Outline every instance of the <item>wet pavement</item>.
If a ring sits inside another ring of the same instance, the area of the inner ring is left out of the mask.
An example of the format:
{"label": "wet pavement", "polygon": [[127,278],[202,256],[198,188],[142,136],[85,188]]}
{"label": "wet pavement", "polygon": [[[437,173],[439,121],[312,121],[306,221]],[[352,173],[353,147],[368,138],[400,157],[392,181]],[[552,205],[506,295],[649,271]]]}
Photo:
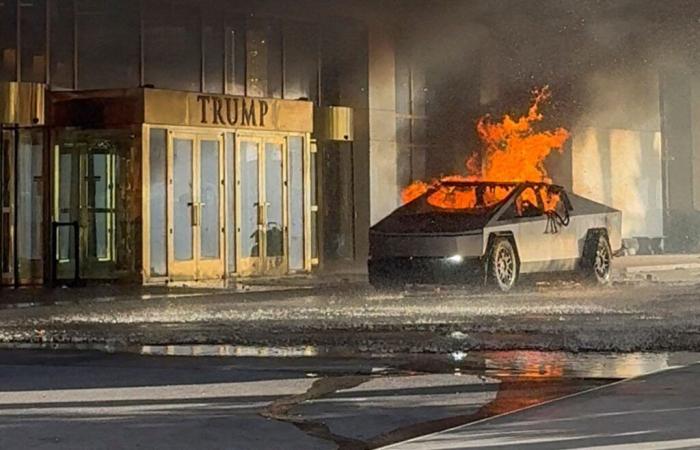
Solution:
{"label": "wet pavement", "polygon": [[617,284],[607,288],[592,288],[567,280],[525,285],[514,293],[500,294],[477,288],[436,288],[416,287],[404,291],[378,292],[365,285],[354,285],[232,294],[226,290],[157,295],[113,301],[84,297],[80,301],[23,308],[0,309],[0,342],[7,344],[37,343],[49,346],[59,343],[87,344],[126,347],[136,345],[190,344],[227,344],[241,348],[246,346],[315,348],[317,352],[367,352],[371,353],[452,352],[481,350],[620,351],[692,351],[700,349],[700,303],[697,296],[700,288],[691,278],[681,283],[641,281]]}
{"label": "wet pavement", "polygon": [[695,449],[700,448],[700,431],[697,426],[700,421],[700,387],[696,381],[700,373],[700,364],[692,364],[621,381],[509,414],[489,418],[387,447],[396,450],[425,450],[472,449],[483,448],[509,450],[534,449],[609,449],[626,450]]}
{"label": "wet pavement", "polygon": [[[130,354],[87,351],[0,350],[0,448],[111,448],[356,449],[374,448],[507,412],[611,383],[618,379],[700,359],[700,355],[687,353],[643,353],[626,355],[531,352],[476,352],[463,355],[346,355],[342,357],[300,356],[292,352],[284,356],[233,357],[220,350],[217,356],[146,356],[154,349],[134,348]],[[196,348],[173,346],[165,354],[199,354]],[[258,354],[272,354],[274,349],[259,349]]]}

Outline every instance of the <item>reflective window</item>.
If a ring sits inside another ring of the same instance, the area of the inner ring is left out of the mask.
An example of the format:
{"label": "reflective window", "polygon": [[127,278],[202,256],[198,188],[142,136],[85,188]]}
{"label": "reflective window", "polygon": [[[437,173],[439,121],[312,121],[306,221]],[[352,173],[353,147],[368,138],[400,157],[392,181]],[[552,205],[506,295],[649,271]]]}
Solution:
{"label": "reflective window", "polygon": [[149,192],[150,214],[150,270],[152,276],[165,276],[167,272],[167,227],[166,220],[167,196],[166,173],[166,129],[150,129],[149,171],[150,177]]}
{"label": "reflective window", "polygon": [[173,139],[173,226],[174,256],[176,260],[184,261],[193,259],[193,236],[192,227],[193,189],[193,144],[192,140]]}
{"label": "reflective window", "polygon": [[265,202],[266,212],[265,216],[266,224],[266,249],[268,257],[280,256],[284,255],[284,224],[283,169],[283,164],[282,145],[274,143],[265,143]]}
{"label": "reflective window", "polygon": [[220,255],[220,168],[220,150],[218,141],[202,140],[200,151],[200,231],[201,257],[207,259],[218,259]]}
{"label": "reflective window", "polygon": [[288,137],[289,185],[289,266],[290,270],[302,270],[304,267],[304,206],[303,171],[303,138],[299,136],[292,136]]}
{"label": "reflective window", "polygon": [[246,86],[248,96],[281,98],[282,84],[282,53],[280,23],[274,22],[267,22],[252,20],[247,22],[246,41],[246,49],[247,53],[246,64],[247,81]]}
{"label": "reflective window", "polygon": [[144,11],[143,15],[144,27],[144,71],[145,83],[159,88],[194,91],[200,91],[201,63],[200,17],[197,2],[149,0],[143,3]]}
{"label": "reflective window", "polygon": [[20,2],[21,62],[21,80],[29,82],[45,82],[46,72],[46,0],[23,0]]}
{"label": "reflective window", "polygon": [[78,0],[76,7],[77,34],[78,40],[78,89],[99,89],[133,87],[139,85],[139,15],[138,2],[134,0],[121,0],[117,2],[110,0]]}
{"label": "reflective window", "polygon": [[246,83],[246,52],[245,29],[245,19],[241,17],[234,17],[227,18],[225,33],[226,43],[225,63],[226,79],[226,93],[233,95],[245,95]]}
{"label": "reflective window", "polygon": [[55,90],[68,89],[72,89],[74,80],[74,31],[73,0],[50,1],[50,80],[51,88]]}
{"label": "reflective window", "polygon": [[259,168],[258,164],[259,158],[258,144],[254,142],[241,141],[240,146],[240,155],[239,159],[240,167],[240,186],[241,212],[240,235],[241,257],[254,257],[259,256],[259,238],[258,225],[259,203]]}
{"label": "reflective window", "polygon": [[316,25],[309,23],[291,22],[284,25],[284,45],[285,77],[284,96],[288,99],[306,98],[315,102],[317,97],[318,54],[319,50],[318,35]]}
{"label": "reflective window", "polygon": [[204,88],[205,92],[216,93],[224,93],[224,62],[225,58],[224,23],[221,12],[217,9],[213,8],[205,8],[202,14],[205,14],[203,31],[204,47]]}
{"label": "reflective window", "polygon": [[16,0],[0,0],[0,81],[16,81],[16,76],[17,49],[16,36]]}
{"label": "reflective window", "polygon": [[226,164],[226,192],[225,196],[226,214],[227,246],[227,251],[228,269],[230,273],[236,272],[236,229],[235,206],[235,168],[234,137],[233,133],[227,133],[225,143],[226,150],[225,154]]}

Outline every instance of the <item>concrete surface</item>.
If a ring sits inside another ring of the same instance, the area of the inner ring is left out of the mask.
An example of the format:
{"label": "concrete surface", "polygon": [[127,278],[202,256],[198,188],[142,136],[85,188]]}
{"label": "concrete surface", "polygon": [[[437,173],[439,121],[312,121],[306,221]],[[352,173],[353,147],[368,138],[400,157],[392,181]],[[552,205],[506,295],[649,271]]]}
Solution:
{"label": "concrete surface", "polygon": [[630,450],[649,449],[683,449],[700,448],[700,384],[696,382],[700,376],[700,363],[688,366],[660,372],[610,385],[511,414],[495,417],[446,431],[418,438],[411,441],[385,447],[395,450],[502,449],[606,449]]}

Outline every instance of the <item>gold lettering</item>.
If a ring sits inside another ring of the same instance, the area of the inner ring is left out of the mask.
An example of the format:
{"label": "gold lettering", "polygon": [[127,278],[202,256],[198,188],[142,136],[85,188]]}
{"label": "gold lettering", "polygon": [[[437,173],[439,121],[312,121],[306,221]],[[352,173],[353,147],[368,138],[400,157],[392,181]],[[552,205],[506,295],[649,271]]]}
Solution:
{"label": "gold lettering", "polygon": [[260,106],[260,126],[263,127],[265,126],[265,117],[267,114],[269,110],[269,106],[267,102],[262,100],[259,102]]}
{"label": "gold lettering", "polygon": [[[238,111],[239,105],[239,100],[237,99],[225,98],[226,106],[226,113],[228,124],[232,126],[237,124],[239,115]],[[233,99],[233,108],[231,104]]]}
{"label": "gold lettering", "polygon": [[213,97],[213,124],[225,124],[224,119],[222,115],[222,108],[223,106],[221,98]]}
{"label": "gold lettering", "polygon": [[246,102],[244,98],[242,101],[242,125],[244,126],[249,125],[256,126],[255,109],[255,101],[251,99],[250,103],[250,107],[248,110],[246,107]]}
{"label": "gold lettering", "polygon": [[204,124],[208,124],[207,120],[206,107],[211,98],[210,96],[197,95],[197,102],[201,104],[201,123]]}

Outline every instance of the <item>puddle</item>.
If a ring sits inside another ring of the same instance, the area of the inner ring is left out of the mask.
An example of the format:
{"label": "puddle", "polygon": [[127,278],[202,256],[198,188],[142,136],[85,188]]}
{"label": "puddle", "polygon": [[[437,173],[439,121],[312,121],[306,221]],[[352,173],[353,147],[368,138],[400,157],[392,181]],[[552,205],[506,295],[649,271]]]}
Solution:
{"label": "puddle", "polygon": [[365,360],[378,360],[389,365],[399,366],[404,370],[411,370],[436,373],[451,373],[457,374],[475,372],[498,378],[516,377],[533,378],[577,378],[620,379],[638,376],[657,371],[685,365],[700,361],[700,353],[688,352],[668,352],[604,353],[594,352],[580,353],[537,351],[512,351],[456,352],[446,355],[424,354],[413,354],[367,355],[355,353],[348,349],[332,349],[314,346],[301,346],[277,347],[224,345],[146,345],[129,351],[151,356],[233,357],[312,358],[349,358]]}
{"label": "puddle", "polygon": [[578,353],[543,351],[489,351],[455,352],[448,354],[378,354],[370,355],[344,347],[331,348],[319,346],[249,346],[225,344],[199,344],[147,345],[126,347],[115,344],[75,343],[0,343],[0,349],[43,350],[63,350],[96,351],[108,353],[128,353],[146,356],[172,357],[266,358],[307,360],[322,368],[325,364],[332,365],[338,361],[353,362],[363,362],[382,367],[382,370],[423,373],[451,373],[457,376],[469,373],[502,379],[513,378],[536,379],[623,379],[690,364],[700,362],[700,352],[644,352],[626,353],[592,352]]}

